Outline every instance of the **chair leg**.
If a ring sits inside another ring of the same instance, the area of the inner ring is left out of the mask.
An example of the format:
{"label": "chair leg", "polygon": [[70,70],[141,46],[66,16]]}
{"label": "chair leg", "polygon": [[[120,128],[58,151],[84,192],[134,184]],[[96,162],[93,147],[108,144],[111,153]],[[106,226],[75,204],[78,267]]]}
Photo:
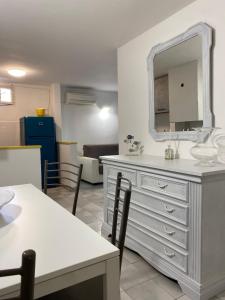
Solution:
{"label": "chair leg", "polygon": [[22,265],[21,284],[21,299],[23,299],[32,300],[34,295],[34,290],[35,270],[35,265],[36,255],[34,251],[32,250],[25,250],[22,256]]}
{"label": "chair leg", "polygon": [[126,234],[128,219],[130,203],[131,194],[131,190],[126,190],[124,198],[124,202],[122,215],[120,227],[119,240],[118,247],[120,250],[120,268],[121,270],[123,254],[124,246],[125,242]]}
{"label": "chair leg", "polygon": [[47,196],[47,185],[48,181],[47,183],[48,178],[47,180],[48,174],[48,160],[45,160],[44,165],[44,192]]}
{"label": "chair leg", "polygon": [[81,163],[79,170],[77,182],[77,186],[76,188],[74,200],[72,212],[73,215],[76,215],[76,211],[78,198],[80,187],[81,178],[83,167],[83,166]]}
{"label": "chair leg", "polygon": [[114,207],[113,218],[112,231],[111,238],[111,242],[114,246],[116,243],[116,234],[117,230],[118,214],[119,205],[120,189],[122,174],[120,171],[117,175],[116,189],[115,198]]}

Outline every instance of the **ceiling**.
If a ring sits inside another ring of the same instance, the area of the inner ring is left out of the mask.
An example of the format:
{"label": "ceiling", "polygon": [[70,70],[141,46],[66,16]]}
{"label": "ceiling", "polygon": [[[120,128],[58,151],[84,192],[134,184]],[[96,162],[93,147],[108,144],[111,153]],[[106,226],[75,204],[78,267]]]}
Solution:
{"label": "ceiling", "polygon": [[122,45],[195,0],[66,0],[0,0],[0,81],[8,81],[13,79],[7,73],[7,69],[11,67],[24,67],[28,73],[25,79],[18,79],[12,81],[20,82],[46,84],[57,82],[67,85],[86,86],[104,90],[117,90],[117,76],[116,49]]}

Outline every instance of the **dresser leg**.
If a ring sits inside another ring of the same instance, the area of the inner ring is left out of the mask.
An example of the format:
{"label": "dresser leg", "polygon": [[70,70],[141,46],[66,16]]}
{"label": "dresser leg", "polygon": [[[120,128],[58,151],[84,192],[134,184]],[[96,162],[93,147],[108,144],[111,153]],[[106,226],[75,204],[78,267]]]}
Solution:
{"label": "dresser leg", "polygon": [[184,284],[178,281],[178,283],[181,288],[183,293],[188,296],[191,300],[199,300],[201,299],[199,294],[190,287],[188,287]]}
{"label": "dresser leg", "polygon": [[103,278],[103,299],[106,300],[120,300],[120,277],[119,260],[119,256],[115,257],[106,261],[106,273]]}
{"label": "dresser leg", "polygon": [[190,285],[183,284],[185,283],[178,282],[184,294],[188,296],[191,300],[207,300],[212,299],[212,295],[209,295],[205,293],[203,295],[200,290],[201,289],[196,289],[196,287]]}

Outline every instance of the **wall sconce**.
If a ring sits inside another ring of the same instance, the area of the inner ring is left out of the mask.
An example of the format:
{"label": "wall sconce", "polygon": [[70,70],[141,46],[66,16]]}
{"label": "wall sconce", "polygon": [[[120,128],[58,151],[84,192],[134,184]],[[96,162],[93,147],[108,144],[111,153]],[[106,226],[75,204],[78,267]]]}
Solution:
{"label": "wall sconce", "polygon": [[99,115],[99,116],[102,120],[106,120],[109,116],[110,108],[108,107],[104,107],[100,110]]}

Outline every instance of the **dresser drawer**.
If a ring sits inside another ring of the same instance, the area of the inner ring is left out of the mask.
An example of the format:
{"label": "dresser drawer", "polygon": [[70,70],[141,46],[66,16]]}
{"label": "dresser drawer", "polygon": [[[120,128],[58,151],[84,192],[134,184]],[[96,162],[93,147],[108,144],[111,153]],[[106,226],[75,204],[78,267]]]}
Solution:
{"label": "dresser drawer", "polygon": [[[183,248],[183,249],[187,249],[188,243],[188,229],[184,229],[178,226],[177,226],[170,222],[155,215],[142,210],[137,207],[137,206],[132,205],[130,206],[129,215],[129,220],[136,224],[136,225],[157,234],[171,242]],[[114,199],[108,198],[110,205],[109,211],[113,212]],[[122,211],[122,205],[120,205],[120,211]]]}
{"label": "dresser drawer", "polygon": [[[162,196],[162,197],[159,196],[154,194],[150,195],[151,194],[146,194],[133,190],[132,189],[131,200],[131,204],[136,207],[151,213],[152,212],[159,215],[163,216],[169,219],[187,226],[188,224],[188,211],[189,209],[187,205],[178,203],[176,202],[167,200],[166,198]],[[115,184],[108,181],[107,186],[107,190],[108,194],[112,197],[111,201],[112,201],[111,207],[112,206],[114,202],[113,197],[115,193]]]}
{"label": "dresser drawer", "polygon": [[117,173],[120,172],[122,173],[123,177],[127,178],[128,179],[132,182],[132,185],[136,185],[137,181],[137,172],[134,170],[122,168],[117,167],[107,166],[107,180],[109,179],[116,180],[117,178]]}
{"label": "dresser drawer", "polygon": [[[152,214],[148,214],[145,212],[143,212],[136,208],[132,206],[130,207],[129,216],[129,221],[133,222],[137,227],[144,228],[148,231],[152,232],[173,243],[181,247],[186,250],[188,245],[188,229],[184,229],[180,227],[176,226],[170,222],[167,222],[163,219],[159,218]],[[111,208],[107,210],[112,212],[113,214],[113,210],[112,205]],[[122,210],[122,207],[120,207],[120,210]]]}
{"label": "dresser drawer", "polygon": [[132,191],[132,203],[138,207],[142,208],[143,209],[163,216],[167,218],[182,224],[184,225],[188,225],[188,212],[189,208],[187,205],[180,203],[168,200],[167,198],[159,195],[139,193],[138,191]]}
{"label": "dresser drawer", "polygon": [[[127,230],[127,238],[129,238],[140,244],[144,247],[161,257],[163,259],[170,262],[172,264],[179,269],[184,272],[187,272],[188,254],[185,252],[180,251],[174,247],[165,243],[156,235],[152,235],[147,232],[147,230],[139,228],[132,222],[132,221],[128,223]],[[111,210],[108,210],[108,224],[112,225],[112,222],[113,214]]]}
{"label": "dresser drawer", "polygon": [[180,251],[164,243],[159,239],[156,238],[158,237],[149,236],[145,231],[141,231],[139,230],[134,226],[128,225],[128,238],[129,236],[148,249],[173,265],[177,268],[186,273],[187,272],[188,258],[188,254]]}
{"label": "dresser drawer", "polygon": [[[106,186],[107,190],[107,194],[108,194],[113,197],[115,197],[116,183],[117,182],[111,179],[109,181],[108,179]],[[128,182],[124,181],[125,182],[122,182],[121,186],[124,188],[128,188]],[[122,199],[122,195],[125,193],[122,191],[121,191],[121,197]]]}
{"label": "dresser drawer", "polygon": [[188,182],[180,180],[177,180],[170,178],[162,176],[158,176],[153,174],[141,172],[138,172],[137,178],[138,176],[137,183],[138,187],[144,190],[148,190],[167,195],[184,201],[188,201]]}
{"label": "dresser drawer", "polygon": [[131,219],[142,227],[147,229],[160,236],[185,249],[187,249],[188,241],[188,230],[183,229],[173,225],[173,224],[155,216],[153,214],[149,214],[141,212],[141,211],[134,208],[130,208],[129,218]]}

